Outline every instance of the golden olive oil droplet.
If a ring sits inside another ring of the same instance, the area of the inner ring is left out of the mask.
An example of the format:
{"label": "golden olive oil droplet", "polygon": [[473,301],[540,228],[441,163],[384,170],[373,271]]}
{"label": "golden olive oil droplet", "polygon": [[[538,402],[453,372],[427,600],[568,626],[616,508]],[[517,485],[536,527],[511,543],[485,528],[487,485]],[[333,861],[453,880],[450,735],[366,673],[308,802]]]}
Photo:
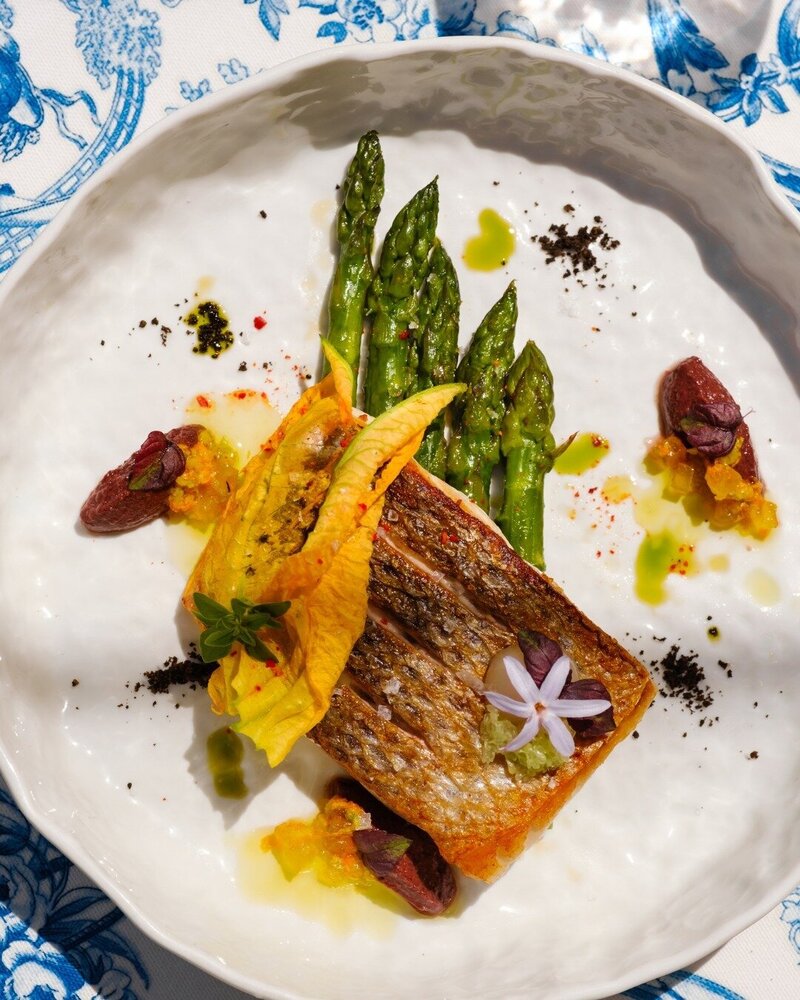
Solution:
{"label": "golden olive oil droplet", "polygon": [[707,634],[708,638],[712,641],[717,641],[721,638],[721,634],[719,628],[714,625],[707,627]]}
{"label": "golden olive oil droplet", "polygon": [[215,791],[222,797],[240,799],[248,794],[241,765],[244,751],[241,738],[226,725],[214,732],[208,737],[206,746],[208,767],[213,779]]}
{"label": "golden olive oil droplet", "polygon": [[768,573],[761,569],[755,569],[746,576],[745,583],[752,598],[762,607],[770,607],[779,602],[781,596],[778,582]]}
{"label": "golden olive oil droplet", "polygon": [[630,477],[617,475],[607,478],[601,489],[602,497],[610,504],[619,504],[633,496],[635,488],[633,483]]}
{"label": "golden olive oil droplet", "polygon": [[249,389],[239,389],[224,394],[209,392],[195,396],[185,409],[191,422],[201,423],[219,439],[230,445],[236,453],[242,466],[260,449],[280,423],[280,413],[271,403],[266,392]]}
{"label": "golden olive oil droplet", "polygon": [[344,938],[356,932],[377,940],[386,940],[394,933],[399,914],[407,921],[410,909],[388,889],[378,884],[376,894],[383,893],[382,898],[377,900],[356,885],[346,885],[333,888],[322,884],[312,871],[302,871],[290,880],[272,853],[265,853],[263,845],[265,830],[256,830],[240,840],[237,855],[237,881],[242,892],[252,902],[293,911],[310,921],[324,926],[338,937]]}
{"label": "golden olive oil droplet", "polygon": [[486,271],[496,270],[505,265],[514,252],[516,240],[515,231],[509,222],[492,209],[486,208],[481,211],[478,217],[479,234],[469,239],[465,246],[463,258],[467,266],[473,270]]}
{"label": "golden olive oil droplet", "polygon": [[576,437],[562,453],[555,459],[554,470],[558,473],[564,475],[579,475],[597,466],[608,453],[610,449],[609,441],[597,434],[585,433]]}
{"label": "golden olive oil droplet", "polygon": [[202,299],[206,297],[213,287],[215,280],[213,276],[209,275],[203,275],[198,279],[194,296],[197,299]]}
{"label": "golden olive oil droplet", "polygon": [[728,555],[724,554],[715,554],[709,558],[708,563],[709,569],[714,572],[726,572],[730,566],[730,559]]}

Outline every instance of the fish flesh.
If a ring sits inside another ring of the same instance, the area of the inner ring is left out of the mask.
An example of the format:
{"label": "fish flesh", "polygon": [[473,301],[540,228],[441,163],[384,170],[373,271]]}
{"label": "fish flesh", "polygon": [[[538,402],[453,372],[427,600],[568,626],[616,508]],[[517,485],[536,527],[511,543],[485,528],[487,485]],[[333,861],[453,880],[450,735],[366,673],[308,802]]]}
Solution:
{"label": "fish flesh", "polygon": [[[645,667],[581,613],[549,578],[519,557],[479,507],[411,462],[389,488],[370,565],[369,616],[365,630],[356,643],[324,718],[308,735],[340,765],[388,808],[431,835],[445,859],[468,875],[490,882],[503,872],[531,839],[546,828],[569,798],[638,722],[657,692]],[[484,763],[479,729],[487,704],[481,693],[483,679],[494,654],[512,645],[522,630],[537,631],[557,641],[585,677],[603,682],[612,700],[616,729],[593,742],[581,745],[557,770],[529,779],[513,778],[500,758]]]}

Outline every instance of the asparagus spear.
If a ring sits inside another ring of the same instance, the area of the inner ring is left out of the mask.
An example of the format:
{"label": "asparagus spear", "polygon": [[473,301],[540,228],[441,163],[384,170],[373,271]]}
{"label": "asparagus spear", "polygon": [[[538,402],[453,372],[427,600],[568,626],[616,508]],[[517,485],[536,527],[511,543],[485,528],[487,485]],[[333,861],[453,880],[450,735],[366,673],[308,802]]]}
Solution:
{"label": "asparagus spear", "polygon": [[543,547],[544,476],[552,468],[555,444],[551,429],[554,417],[552,374],[544,356],[532,339],[526,344],[510,370],[506,387],[506,413],[502,426],[502,452],[506,459],[506,475],[503,505],[498,521],[510,543],[522,557],[540,569],[545,567]]}
{"label": "asparagus spear", "polygon": [[[458,280],[453,263],[438,239],[431,254],[429,273],[421,295],[419,307],[419,328],[417,336],[418,364],[416,391],[443,384],[454,382],[458,356],[459,309],[461,301]],[[429,426],[415,459],[432,473],[443,478],[446,470],[446,446],[444,436],[445,415],[442,411]]]}
{"label": "asparagus spear", "polygon": [[492,472],[500,460],[500,432],[504,414],[504,389],[506,377],[514,359],[513,341],[518,313],[516,287],[513,281],[498,301],[485,316],[474,335],[471,343],[457,370],[457,380],[467,384],[467,391],[453,403],[453,426],[447,454],[447,481],[468,496],[485,510],[489,509],[489,495]]}
{"label": "asparagus spear", "polygon": [[[344,181],[342,201],[337,220],[337,238],[339,245],[339,255],[328,301],[328,339],[349,364],[354,374],[354,402],[361,348],[366,294],[374,274],[371,258],[375,227],[384,191],[384,163],[378,135],[374,130],[361,137]],[[323,372],[330,369],[324,361]]]}
{"label": "asparagus spear", "polygon": [[436,179],[415,194],[394,220],[385,239],[377,272],[367,295],[368,310],[373,319],[365,384],[365,410],[376,417],[411,393],[416,377],[416,354],[413,350],[412,328],[416,326],[418,314],[418,295],[428,270],[428,259],[434,240],[438,214],[438,186]]}

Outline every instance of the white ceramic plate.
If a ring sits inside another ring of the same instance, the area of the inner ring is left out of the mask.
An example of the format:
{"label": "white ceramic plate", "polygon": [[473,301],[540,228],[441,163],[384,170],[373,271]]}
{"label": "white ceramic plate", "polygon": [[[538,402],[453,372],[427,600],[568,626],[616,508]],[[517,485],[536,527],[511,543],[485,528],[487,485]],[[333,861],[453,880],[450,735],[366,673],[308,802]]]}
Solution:
{"label": "white ceramic plate", "polygon": [[[766,911],[800,876],[800,750],[794,737],[800,694],[796,657],[800,507],[797,272],[800,231],[753,156],[695,107],[621,71],[553,50],[512,43],[452,40],[431,45],[352,49],[287,65],[156,127],[69,206],[6,287],[2,299],[0,587],[0,758],[13,792],[33,821],[157,940],[221,978],[256,994],[283,997],[599,997],[695,960]],[[488,889],[465,885],[459,913],[434,922],[363,911],[347,933],[328,916],[242,876],[243,839],[259,828],[307,811],[329,766],[315,747],[300,747],[276,775],[255,754],[245,759],[251,797],[236,804],[214,797],[205,766],[205,737],[216,726],[202,693],[156,702],[125,687],[185,645],[193,630],[177,609],[188,556],[162,522],[122,537],[89,538],[75,526],[78,507],[101,473],[131,452],[151,429],[179,425],[194,394],[254,386],[283,410],[298,393],[297,365],[315,369],[318,325],[331,269],[335,188],[361,131],[380,129],[387,161],[387,190],[380,231],[414,190],[440,175],[441,235],[457,260],[482,208],[494,207],[517,227],[517,249],[506,268],[483,275],[460,268],[467,333],[513,276],[520,291],[519,343],[535,335],[556,374],[558,438],[578,429],[606,434],[613,448],[603,464],[580,479],[550,475],[547,487],[547,568],[577,604],[644,659],[661,657],[669,641],[697,651],[715,695],[713,707],[694,716],[673,699],[659,699],[640,728],[505,877]],[[647,483],[639,461],[656,425],[654,386],[665,367],[691,352],[703,355],[748,410],[764,476],[781,508],[782,527],[766,544],[749,544],[740,535],[703,535],[697,546],[704,573],[669,580],[670,600],[654,608],[633,597],[633,564],[640,535],[628,503],[598,512],[590,489],[616,473]],[[530,239],[553,223],[589,222],[597,214],[620,244],[584,288],[562,277]],[[194,292],[205,289],[225,306],[241,339],[216,362],[193,354],[179,317]],[[715,555],[729,561],[726,573],[707,570]],[[706,636],[709,615],[722,634],[715,645]],[[251,319],[264,312],[269,325],[257,332]],[[162,347],[159,325],[173,329]]]}

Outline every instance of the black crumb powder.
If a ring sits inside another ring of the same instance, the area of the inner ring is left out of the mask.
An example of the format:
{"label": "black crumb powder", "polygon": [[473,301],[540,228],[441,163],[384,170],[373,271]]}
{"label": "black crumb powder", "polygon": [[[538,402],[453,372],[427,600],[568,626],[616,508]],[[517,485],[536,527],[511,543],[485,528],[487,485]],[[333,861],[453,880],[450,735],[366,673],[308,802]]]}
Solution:
{"label": "black crumb powder", "polygon": [[704,671],[697,661],[698,653],[682,653],[677,645],[672,645],[667,653],[657,665],[660,672],[662,683],[660,690],[662,696],[677,699],[692,712],[705,710],[713,703],[713,694],[706,684]]}
{"label": "black crumb powder", "polygon": [[186,659],[179,661],[176,656],[170,656],[164,662],[162,668],[151,671],[146,671],[144,675],[148,691],[154,694],[163,694],[168,692],[172,686],[189,685],[193,691],[198,687],[206,688],[212,673],[219,666],[217,662],[206,663],[192,644]]}
{"label": "black crumb powder", "polygon": [[[574,232],[570,232],[564,223],[549,225],[548,234],[531,237],[546,254],[546,263],[568,262],[571,270],[565,273],[574,275],[592,270],[599,274],[601,270],[595,250],[612,251],[619,247],[620,241],[611,237],[606,230],[601,217],[595,215],[595,224],[591,227],[581,226]],[[563,211],[567,212],[574,207],[565,204]],[[605,278],[603,273],[601,280]]]}

